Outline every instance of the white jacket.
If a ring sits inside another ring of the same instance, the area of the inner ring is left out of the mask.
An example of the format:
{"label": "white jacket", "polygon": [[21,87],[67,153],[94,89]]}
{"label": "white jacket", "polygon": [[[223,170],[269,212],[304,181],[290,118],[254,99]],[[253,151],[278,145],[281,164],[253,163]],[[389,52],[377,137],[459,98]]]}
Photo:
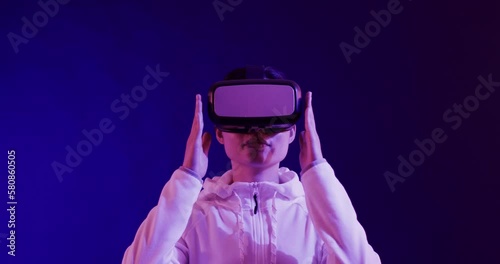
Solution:
{"label": "white jacket", "polygon": [[205,180],[201,193],[202,184],[198,179],[181,169],[176,170],[163,189],[157,206],[153,208],[139,228],[133,242],[126,250],[122,263],[212,263],[216,264],[255,263],[351,263],[355,264],[360,263],[374,264],[381,263],[379,257],[369,244],[364,230],[358,221],[353,207],[345,190],[336,177],[331,166],[324,159],[322,163],[316,164],[302,174],[302,184],[295,172],[283,167],[279,169],[280,184],[268,182],[232,182],[232,173],[230,169],[220,177]]}

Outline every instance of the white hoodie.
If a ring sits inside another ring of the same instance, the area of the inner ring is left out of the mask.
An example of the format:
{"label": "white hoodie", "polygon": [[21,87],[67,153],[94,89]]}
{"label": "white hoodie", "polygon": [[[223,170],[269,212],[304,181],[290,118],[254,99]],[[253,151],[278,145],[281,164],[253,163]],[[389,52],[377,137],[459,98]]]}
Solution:
{"label": "white hoodie", "polygon": [[335,176],[332,167],[323,159],[319,164],[314,164],[302,174],[302,184],[295,172],[283,167],[279,169],[280,183],[262,182],[232,182],[232,170],[228,171],[221,176],[205,180],[201,193],[202,184],[198,179],[181,169],[176,170],[163,189],[157,206],[153,208],[139,228],[133,242],[126,250],[122,263],[212,263],[216,264],[255,263],[301,263],[354,263],[380,264],[380,258],[368,243],[364,230],[358,221],[353,207],[344,188]]}

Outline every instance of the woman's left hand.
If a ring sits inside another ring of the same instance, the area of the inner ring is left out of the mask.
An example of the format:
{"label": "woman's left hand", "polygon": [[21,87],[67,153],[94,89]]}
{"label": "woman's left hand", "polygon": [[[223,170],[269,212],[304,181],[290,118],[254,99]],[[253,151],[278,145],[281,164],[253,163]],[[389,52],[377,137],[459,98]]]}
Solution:
{"label": "woman's left hand", "polygon": [[304,113],[305,127],[305,131],[303,131],[299,134],[300,152],[299,158],[300,164],[302,170],[314,161],[318,160],[323,158],[319,137],[316,130],[315,122],[312,105],[312,92],[307,92],[305,99],[305,109]]}

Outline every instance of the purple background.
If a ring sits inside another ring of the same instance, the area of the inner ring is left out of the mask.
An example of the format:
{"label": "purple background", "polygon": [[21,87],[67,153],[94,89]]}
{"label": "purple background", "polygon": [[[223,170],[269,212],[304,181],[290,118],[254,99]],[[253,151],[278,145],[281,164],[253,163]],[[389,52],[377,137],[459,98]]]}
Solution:
{"label": "purple background", "polygon": [[[282,1],[244,0],[221,20],[210,1],[71,1],[60,9],[37,34],[15,52],[7,37],[9,31],[20,35],[23,15],[30,19],[41,9],[37,2],[8,0],[1,3],[0,79],[1,165],[7,158],[7,150],[15,148],[17,165],[16,258],[8,256],[5,237],[0,241],[0,263],[119,263],[126,248],[132,241],[137,229],[157,200],[163,186],[175,169],[182,164],[185,145],[192,121],[195,93],[201,93],[205,99],[209,86],[233,68],[249,64],[271,65],[283,71],[305,91],[312,91],[316,121],[324,155],[332,165],[349,194],[370,242],[385,263],[495,263],[499,246],[499,200],[500,94],[494,93],[455,130],[441,118],[446,110],[473,93],[480,75],[500,81],[499,3],[402,1],[403,12],[392,16],[391,22],[347,63],[339,47],[342,40],[353,45],[354,27],[362,27],[373,19],[369,12],[387,8],[388,1]],[[435,127],[443,128],[448,138],[392,193],[384,177],[384,171],[397,172],[399,154],[406,157],[416,148],[414,140],[428,138]],[[109,118],[115,127],[71,173],[64,174],[61,183],[50,165],[55,161],[63,163],[69,146],[73,148],[85,138],[81,131],[97,128],[103,118]],[[171,74],[122,120],[109,108],[112,102],[142,83],[147,66],[157,66]],[[221,145],[213,139],[207,176],[214,176],[227,169],[228,160]],[[7,173],[4,168],[0,184],[0,233],[7,233]],[[298,161],[299,146],[295,141],[282,165],[300,172]],[[205,129],[213,133],[213,127],[205,113]]]}

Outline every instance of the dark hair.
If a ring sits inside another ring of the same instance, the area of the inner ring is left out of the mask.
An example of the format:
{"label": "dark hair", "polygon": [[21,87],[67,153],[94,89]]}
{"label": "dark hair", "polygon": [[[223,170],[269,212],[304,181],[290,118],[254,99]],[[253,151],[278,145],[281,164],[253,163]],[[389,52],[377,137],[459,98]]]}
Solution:
{"label": "dark hair", "polygon": [[266,66],[262,65],[263,66],[249,66],[237,68],[231,71],[225,76],[224,80],[233,80],[248,79],[247,76],[247,71],[248,67],[262,67],[264,75],[262,79],[286,79],[285,74],[270,66]]}

